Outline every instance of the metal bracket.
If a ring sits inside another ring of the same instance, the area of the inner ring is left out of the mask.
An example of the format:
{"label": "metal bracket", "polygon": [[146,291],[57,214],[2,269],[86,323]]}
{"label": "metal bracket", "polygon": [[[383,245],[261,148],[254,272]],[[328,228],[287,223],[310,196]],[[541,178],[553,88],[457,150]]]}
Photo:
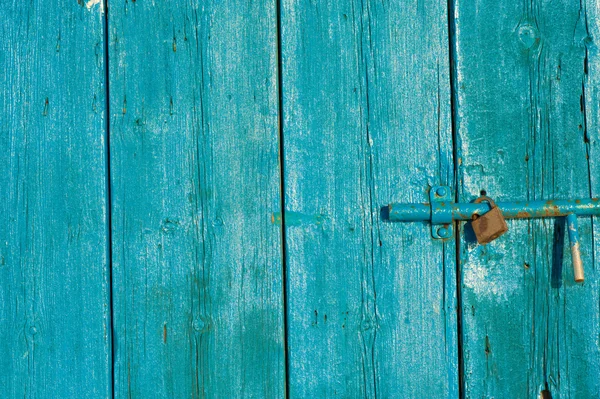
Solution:
{"label": "metal bracket", "polygon": [[434,239],[448,239],[454,237],[452,209],[453,197],[451,188],[447,186],[433,186],[430,190],[429,195],[431,211],[431,234]]}

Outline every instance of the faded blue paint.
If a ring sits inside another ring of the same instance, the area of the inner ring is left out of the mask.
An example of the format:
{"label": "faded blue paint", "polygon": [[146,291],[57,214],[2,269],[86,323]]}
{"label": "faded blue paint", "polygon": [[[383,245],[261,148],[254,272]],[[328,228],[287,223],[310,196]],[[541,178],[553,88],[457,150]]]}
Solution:
{"label": "faded blue paint", "polygon": [[109,272],[109,247],[106,124],[107,119],[104,52],[103,15],[97,7],[89,10],[76,0],[3,1],[0,13],[0,397],[4,399],[23,398],[71,398],[92,399],[111,398],[111,334]]}
{"label": "faded blue paint", "polygon": [[567,229],[569,238],[570,246],[573,247],[579,245],[579,237],[577,223],[577,218],[575,214],[570,214],[566,216],[567,224]]}
{"label": "faded blue paint", "polygon": [[[599,7],[594,1],[504,1],[493,7],[483,0],[363,1],[128,1],[10,1],[0,9],[0,257],[0,320],[7,321],[0,332],[0,390],[4,398],[28,398],[265,397],[458,397],[461,371],[465,398],[596,398],[600,396],[599,296],[598,199],[544,201],[540,198],[573,198],[599,195],[600,94]],[[467,201],[484,188],[500,200],[532,199],[497,203],[508,219],[565,216],[575,267],[581,257],[589,267],[585,285],[554,277],[571,272],[563,266],[560,219],[511,222],[510,239],[479,247],[461,233],[458,241],[432,241],[428,229],[382,222],[379,207],[391,201],[389,221],[432,221],[441,237],[466,229],[463,221],[489,210],[488,204],[454,204],[452,189],[437,187],[435,204],[417,203],[433,184],[454,184],[457,201]],[[107,104],[110,108],[112,190],[108,190]],[[112,260],[114,322],[111,326],[109,267]],[[457,280],[461,285],[461,324],[457,325]],[[106,61],[110,60],[110,96],[107,100]],[[463,371],[458,366],[458,340],[462,339]],[[284,314],[287,318],[287,349],[284,344]],[[103,3],[110,3],[110,18],[105,18]]]}
{"label": "faded blue paint", "polygon": [[350,0],[320,1],[281,0],[281,54],[285,215],[283,222],[286,238],[289,398],[421,398],[425,397],[454,398],[458,396],[458,356],[456,310],[456,242],[431,241],[430,232],[381,222],[381,204],[409,199],[408,187],[452,183],[453,170],[447,17],[447,3],[436,0],[411,1],[401,0],[379,1]]}
{"label": "faded blue paint", "polygon": [[[456,155],[457,159],[456,202],[469,202],[483,190],[492,195],[504,213],[516,215],[525,203],[547,199],[593,198],[599,196],[600,94],[599,9],[597,1],[583,0],[508,0],[497,2],[482,0],[454,0],[453,22],[456,78],[454,87]],[[509,231],[501,238],[484,247],[475,244],[465,223],[457,223],[459,240],[464,398],[600,398],[600,324],[599,248],[597,241],[600,234],[597,216],[578,218],[582,257],[587,271],[585,284],[573,282],[571,260],[568,256],[563,218],[541,218],[507,221]],[[540,214],[562,215],[572,209],[568,202],[563,209],[536,207]],[[516,210],[506,209],[502,201],[521,201]],[[497,258],[482,255],[494,253]]]}
{"label": "faded blue paint", "polygon": [[285,394],[285,370],[281,230],[269,220],[271,213],[280,210],[276,4],[274,0],[182,1],[110,1],[109,7],[112,201],[113,205],[113,278],[115,355],[114,364],[115,398],[282,398]]}
{"label": "faded blue paint", "polygon": [[578,229],[577,216],[574,214],[569,214],[566,218],[566,223],[568,234],[573,266],[574,276],[576,282],[583,282],[584,278],[583,266],[581,257],[580,244]]}

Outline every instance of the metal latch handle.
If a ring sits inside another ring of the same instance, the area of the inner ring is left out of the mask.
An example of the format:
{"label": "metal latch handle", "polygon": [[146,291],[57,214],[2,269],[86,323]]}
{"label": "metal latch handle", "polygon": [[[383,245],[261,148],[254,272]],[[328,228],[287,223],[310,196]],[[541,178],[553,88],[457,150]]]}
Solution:
{"label": "metal latch handle", "polygon": [[568,234],[569,238],[572,260],[574,274],[574,278],[576,282],[584,282],[584,271],[582,262],[581,257],[579,240],[577,222],[577,215],[573,214],[569,214],[566,218]]}

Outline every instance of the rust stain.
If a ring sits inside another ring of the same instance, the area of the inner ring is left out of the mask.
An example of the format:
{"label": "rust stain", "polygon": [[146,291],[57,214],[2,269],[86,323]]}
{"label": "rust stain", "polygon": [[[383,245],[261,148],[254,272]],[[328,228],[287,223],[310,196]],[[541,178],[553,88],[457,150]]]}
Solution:
{"label": "rust stain", "polygon": [[516,217],[519,218],[530,218],[531,216],[531,214],[529,212],[525,211],[521,211],[517,213]]}
{"label": "rust stain", "polygon": [[472,219],[480,216],[478,211],[475,211],[470,214],[466,213],[462,213],[461,212],[460,217],[466,220]]}
{"label": "rust stain", "polygon": [[166,343],[167,341],[167,329],[166,322],[163,326],[163,343]]}

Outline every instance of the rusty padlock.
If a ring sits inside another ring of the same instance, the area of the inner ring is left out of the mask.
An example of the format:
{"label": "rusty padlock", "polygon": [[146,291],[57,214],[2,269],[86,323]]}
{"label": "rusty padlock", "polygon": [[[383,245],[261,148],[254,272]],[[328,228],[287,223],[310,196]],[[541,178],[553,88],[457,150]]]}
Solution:
{"label": "rusty padlock", "polygon": [[491,209],[483,215],[473,215],[472,226],[478,242],[481,244],[486,244],[494,240],[508,231],[508,227],[500,209],[496,205],[492,199],[486,196],[481,196],[474,201],[474,203],[479,203],[486,200],[490,205]]}

